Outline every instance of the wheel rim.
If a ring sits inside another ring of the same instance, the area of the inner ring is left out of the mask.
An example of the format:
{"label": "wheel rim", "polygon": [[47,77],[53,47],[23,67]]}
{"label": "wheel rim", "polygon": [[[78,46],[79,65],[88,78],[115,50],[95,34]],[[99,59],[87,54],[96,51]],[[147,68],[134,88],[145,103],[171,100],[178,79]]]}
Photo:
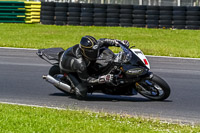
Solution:
{"label": "wheel rim", "polygon": [[139,93],[142,95],[151,99],[158,99],[162,98],[163,94],[164,96],[164,92],[162,88],[163,87],[161,87],[157,84],[151,81],[147,80],[143,81],[145,82],[136,83],[136,88],[137,88]]}

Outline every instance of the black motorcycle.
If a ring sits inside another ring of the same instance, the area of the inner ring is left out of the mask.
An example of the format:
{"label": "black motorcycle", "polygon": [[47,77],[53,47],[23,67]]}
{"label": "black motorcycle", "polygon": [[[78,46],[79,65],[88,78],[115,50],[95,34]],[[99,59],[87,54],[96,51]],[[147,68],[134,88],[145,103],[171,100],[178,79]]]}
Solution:
{"label": "black motorcycle", "polygon": [[[106,94],[115,95],[136,95],[139,93],[144,96],[152,100],[164,100],[168,98],[170,94],[170,88],[168,84],[164,80],[158,76],[150,72],[150,65],[147,59],[143,53],[140,49],[134,49],[125,47],[123,44],[119,44],[122,50],[119,53],[115,54],[109,49],[105,48],[101,54],[97,59],[96,63],[99,69],[95,70],[91,70],[90,75],[93,76],[99,76],[107,74],[113,74],[114,78],[113,82],[109,84],[97,85],[92,85],[88,87],[88,93],[99,92]],[[66,73],[62,73],[59,66],[59,62],[62,55],[65,49],[59,48],[49,48],[47,49],[38,49],[37,55],[46,61],[53,65],[49,70],[49,74],[42,77],[47,81],[52,84],[58,89],[66,93],[75,94],[75,90]]]}

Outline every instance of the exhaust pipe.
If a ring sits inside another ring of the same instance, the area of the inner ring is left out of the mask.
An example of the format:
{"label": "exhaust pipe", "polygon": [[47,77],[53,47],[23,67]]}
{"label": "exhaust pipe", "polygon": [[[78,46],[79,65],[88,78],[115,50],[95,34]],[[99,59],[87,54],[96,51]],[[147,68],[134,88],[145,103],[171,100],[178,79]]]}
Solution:
{"label": "exhaust pipe", "polygon": [[62,90],[67,92],[72,93],[73,92],[71,88],[72,87],[59,81],[52,77],[53,76],[47,75],[47,76],[43,76],[43,80],[44,79],[48,82],[52,84]]}

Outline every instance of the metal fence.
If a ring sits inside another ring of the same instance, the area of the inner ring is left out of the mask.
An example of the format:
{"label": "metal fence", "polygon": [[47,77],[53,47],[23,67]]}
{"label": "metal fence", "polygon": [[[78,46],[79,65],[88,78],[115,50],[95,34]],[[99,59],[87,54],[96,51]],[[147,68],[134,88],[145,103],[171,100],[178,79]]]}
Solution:
{"label": "metal fence", "polygon": [[[120,4],[131,5],[129,4],[134,5],[145,5],[162,6],[200,6],[200,0],[41,0],[39,1],[54,2],[66,2],[83,3],[93,3],[110,4]],[[38,1],[40,0],[36,0]]]}

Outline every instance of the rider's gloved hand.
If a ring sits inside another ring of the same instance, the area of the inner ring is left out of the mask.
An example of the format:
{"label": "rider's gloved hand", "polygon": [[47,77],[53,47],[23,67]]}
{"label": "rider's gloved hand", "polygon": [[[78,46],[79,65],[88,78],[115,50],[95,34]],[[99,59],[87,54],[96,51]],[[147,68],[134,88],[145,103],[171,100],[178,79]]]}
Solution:
{"label": "rider's gloved hand", "polygon": [[123,40],[122,43],[124,45],[127,47],[129,47],[130,44],[129,43],[127,40]]}
{"label": "rider's gloved hand", "polygon": [[100,76],[98,79],[98,83],[101,84],[105,83],[109,83],[113,82],[113,74],[108,74],[106,75]]}

